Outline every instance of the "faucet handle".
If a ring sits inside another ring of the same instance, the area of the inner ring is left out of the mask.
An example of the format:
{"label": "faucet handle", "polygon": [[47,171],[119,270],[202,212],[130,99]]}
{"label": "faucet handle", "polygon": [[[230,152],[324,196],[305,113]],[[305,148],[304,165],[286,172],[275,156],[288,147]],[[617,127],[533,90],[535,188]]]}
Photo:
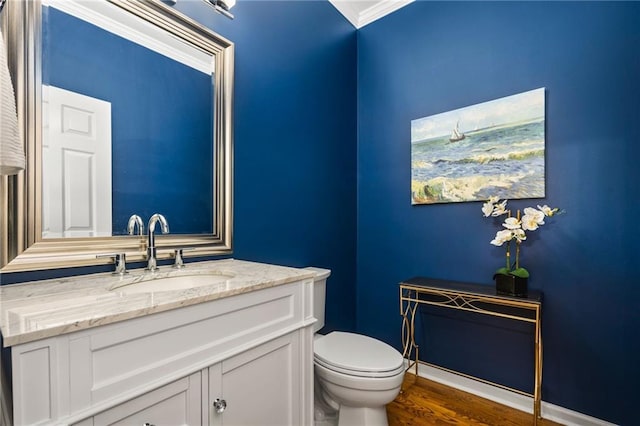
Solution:
{"label": "faucet handle", "polygon": [[193,246],[190,248],[178,248],[174,249],[174,253],[175,261],[173,267],[174,268],[181,269],[185,267],[184,261],[183,258],[183,252],[186,251],[194,250]]}
{"label": "faucet handle", "polygon": [[102,254],[96,255],[96,258],[103,258],[108,257],[113,259],[115,264],[115,269],[113,273],[115,275],[123,275],[129,273],[126,269],[126,253],[123,252],[119,253]]}

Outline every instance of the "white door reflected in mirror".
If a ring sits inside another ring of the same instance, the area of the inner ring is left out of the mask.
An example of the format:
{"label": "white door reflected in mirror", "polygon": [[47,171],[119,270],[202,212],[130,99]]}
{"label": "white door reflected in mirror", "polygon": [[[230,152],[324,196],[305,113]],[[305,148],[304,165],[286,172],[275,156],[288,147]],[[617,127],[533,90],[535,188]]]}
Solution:
{"label": "white door reflected in mirror", "polygon": [[53,86],[43,86],[43,131],[42,162],[43,166],[42,187],[43,212],[42,219],[42,238],[112,236],[112,217],[111,200],[112,194],[111,149],[111,104],[105,101],[58,88]]}

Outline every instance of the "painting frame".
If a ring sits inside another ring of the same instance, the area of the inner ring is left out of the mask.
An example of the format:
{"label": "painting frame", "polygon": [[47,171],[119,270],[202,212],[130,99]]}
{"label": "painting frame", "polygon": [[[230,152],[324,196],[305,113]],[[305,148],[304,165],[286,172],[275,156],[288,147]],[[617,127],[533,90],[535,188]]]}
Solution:
{"label": "painting frame", "polygon": [[411,121],[411,205],[482,201],[492,196],[511,199],[545,198],[546,113],[545,109],[546,89],[542,87],[512,95],[417,119]]}

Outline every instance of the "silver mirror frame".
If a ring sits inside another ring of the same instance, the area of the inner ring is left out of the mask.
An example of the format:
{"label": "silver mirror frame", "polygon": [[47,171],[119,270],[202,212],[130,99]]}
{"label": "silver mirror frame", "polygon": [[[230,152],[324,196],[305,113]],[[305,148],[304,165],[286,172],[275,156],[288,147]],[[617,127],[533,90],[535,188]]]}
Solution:
{"label": "silver mirror frame", "polygon": [[[42,226],[41,143],[42,139],[41,84],[41,0],[8,1],[0,17],[15,91],[19,122],[27,158],[26,169],[16,176],[0,176],[0,269],[2,273],[106,264],[111,261],[107,258],[95,258],[98,254],[126,252],[130,261],[144,261],[145,237],[134,236],[42,239]],[[194,257],[230,254],[232,250],[233,188],[232,182],[233,170],[233,98],[234,44],[158,0],[105,0],[181,38],[215,57],[214,143],[214,180],[213,184],[214,202],[213,233],[206,235],[164,235],[156,240],[160,259],[172,256],[172,248],[190,248],[184,255]]]}

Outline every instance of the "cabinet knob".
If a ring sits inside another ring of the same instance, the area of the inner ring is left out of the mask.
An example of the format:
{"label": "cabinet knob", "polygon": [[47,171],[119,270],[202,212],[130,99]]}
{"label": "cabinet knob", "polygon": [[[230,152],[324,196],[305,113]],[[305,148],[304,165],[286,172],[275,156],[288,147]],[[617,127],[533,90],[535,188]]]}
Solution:
{"label": "cabinet knob", "polygon": [[146,422],[142,424],[144,425],[142,426],[155,426],[155,425],[151,423]]}
{"label": "cabinet knob", "polygon": [[221,413],[224,412],[227,406],[226,400],[217,398],[213,401],[213,408],[215,409],[217,413]]}

